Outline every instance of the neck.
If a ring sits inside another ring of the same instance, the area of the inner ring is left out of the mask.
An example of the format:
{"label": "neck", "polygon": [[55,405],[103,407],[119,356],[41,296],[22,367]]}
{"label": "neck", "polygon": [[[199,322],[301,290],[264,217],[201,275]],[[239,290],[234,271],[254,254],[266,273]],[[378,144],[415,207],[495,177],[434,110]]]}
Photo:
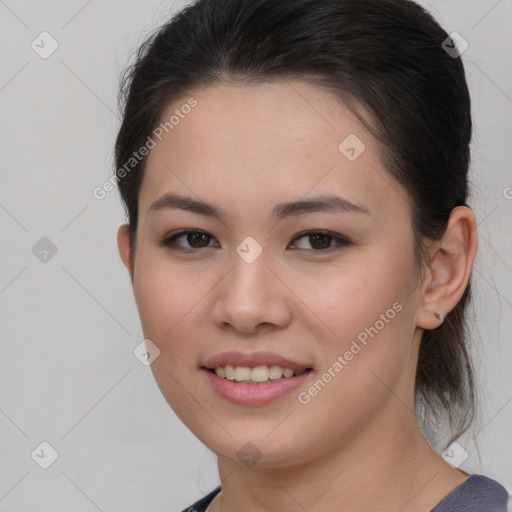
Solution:
{"label": "neck", "polygon": [[390,418],[386,425],[374,423],[361,432],[348,437],[326,453],[298,464],[276,467],[267,462],[263,468],[258,464],[250,469],[235,461],[219,456],[218,464],[222,492],[213,511],[232,512],[242,510],[250,510],[254,512],[295,512],[302,509],[311,512],[336,510],[355,511],[363,510],[385,512],[425,512],[430,510],[445,496],[464,481],[467,475],[451,467],[441,458],[424,437],[413,414],[403,406],[403,421],[397,423],[396,416]]}

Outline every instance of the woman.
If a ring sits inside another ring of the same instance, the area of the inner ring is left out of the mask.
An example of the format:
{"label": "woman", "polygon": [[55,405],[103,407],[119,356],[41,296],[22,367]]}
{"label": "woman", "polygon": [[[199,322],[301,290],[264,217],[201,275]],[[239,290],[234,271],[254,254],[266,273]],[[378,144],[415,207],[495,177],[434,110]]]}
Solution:
{"label": "woman", "polygon": [[473,373],[468,353],[464,311],[470,297],[470,275],[477,248],[476,218],[466,203],[471,130],[470,100],[463,67],[454,41],[418,4],[403,0],[198,0],[178,14],[144,43],[122,82],[123,119],[116,142],[116,175],[129,220],[118,231],[119,254],[130,273],[153,373],[166,400],[188,428],[217,455],[221,486],[186,510],[207,512],[325,510],[433,511],[464,510],[506,511],[507,493],[499,483],[482,475],[468,474],[443,459],[422,433],[446,419],[453,441],[468,428],[474,410]]}

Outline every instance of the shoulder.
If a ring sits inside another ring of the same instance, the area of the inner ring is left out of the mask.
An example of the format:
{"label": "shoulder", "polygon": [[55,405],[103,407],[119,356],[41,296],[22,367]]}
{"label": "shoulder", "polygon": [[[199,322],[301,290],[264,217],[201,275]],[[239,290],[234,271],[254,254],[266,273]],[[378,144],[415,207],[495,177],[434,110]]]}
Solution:
{"label": "shoulder", "polygon": [[204,512],[215,496],[221,491],[221,487],[219,486],[202,498],[182,511],[183,512]]}
{"label": "shoulder", "polygon": [[483,475],[472,474],[441,501],[436,506],[431,512],[507,512],[507,507],[510,497],[507,491],[501,484],[494,480]]}
{"label": "shoulder", "polygon": [[[457,487],[439,503],[431,512],[507,512],[507,504],[510,498],[506,489],[496,481],[483,475],[471,474],[463,483]],[[181,512],[204,512],[213,499],[220,491],[222,487],[219,486],[193,504]]]}

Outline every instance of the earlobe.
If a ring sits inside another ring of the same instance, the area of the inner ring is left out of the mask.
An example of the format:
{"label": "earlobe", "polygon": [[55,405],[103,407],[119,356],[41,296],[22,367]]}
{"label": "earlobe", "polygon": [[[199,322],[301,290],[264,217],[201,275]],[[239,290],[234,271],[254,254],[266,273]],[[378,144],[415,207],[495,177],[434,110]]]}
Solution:
{"label": "earlobe", "polygon": [[450,215],[448,226],[442,239],[433,245],[433,253],[430,260],[429,271],[423,283],[421,304],[417,319],[417,326],[426,329],[434,329],[439,327],[448,313],[457,305],[467,286],[478,246],[476,228],[476,220],[471,208],[461,206],[455,208]]}
{"label": "earlobe", "polygon": [[132,282],[133,282],[133,263],[131,255],[130,237],[127,223],[119,227],[117,235],[117,241],[119,253],[124,265],[129,271]]}

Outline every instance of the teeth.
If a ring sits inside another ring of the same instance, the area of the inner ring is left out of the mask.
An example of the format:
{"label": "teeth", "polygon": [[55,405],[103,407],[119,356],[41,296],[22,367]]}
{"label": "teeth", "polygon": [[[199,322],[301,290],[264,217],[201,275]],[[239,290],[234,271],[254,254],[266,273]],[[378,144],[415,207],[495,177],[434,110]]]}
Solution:
{"label": "teeth", "polygon": [[265,366],[258,366],[260,367],[255,367],[250,370],[250,380],[252,380],[258,382],[264,382],[268,380],[269,380],[269,371],[267,367]]}
{"label": "teeth", "polygon": [[249,367],[226,365],[228,366],[215,368],[215,373],[220,377],[228,380],[247,383],[255,383],[266,382],[270,380],[276,380],[283,377],[288,378],[301,374],[305,371],[296,371],[290,368],[283,368],[276,365],[270,366],[259,366],[251,368]]}
{"label": "teeth", "polygon": [[269,378],[273,380],[278,379],[282,377],[283,370],[282,367],[278,366],[272,366],[270,367],[269,368]]}
{"label": "teeth", "polygon": [[236,367],[235,368],[235,372],[234,376],[235,380],[239,382],[249,380],[251,380],[251,369],[247,367],[242,367],[238,366]]}
{"label": "teeth", "polygon": [[226,366],[225,369],[225,378],[229,380],[234,380],[235,378],[235,368],[232,366]]}
{"label": "teeth", "polygon": [[284,368],[283,371],[283,375],[288,378],[293,376],[294,372],[294,370],[289,368]]}

